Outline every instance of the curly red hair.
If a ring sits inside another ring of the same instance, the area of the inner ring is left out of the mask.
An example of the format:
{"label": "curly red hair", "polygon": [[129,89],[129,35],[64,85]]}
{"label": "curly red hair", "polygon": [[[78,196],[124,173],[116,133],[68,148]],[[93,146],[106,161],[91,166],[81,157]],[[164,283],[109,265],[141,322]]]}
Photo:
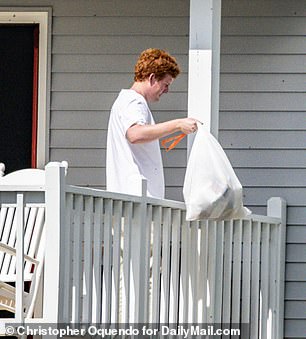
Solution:
{"label": "curly red hair", "polygon": [[159,49],[150,48],[143,51],[140,55],[135,66],[135,70],[134,81],[142,82],[149,77],[152,73],[156,76],[157,80],[163,79],[166,74],[169,74],[172,78],[176,78],[180,73],[180,69],[175,58],[168,53],[163,50]]}

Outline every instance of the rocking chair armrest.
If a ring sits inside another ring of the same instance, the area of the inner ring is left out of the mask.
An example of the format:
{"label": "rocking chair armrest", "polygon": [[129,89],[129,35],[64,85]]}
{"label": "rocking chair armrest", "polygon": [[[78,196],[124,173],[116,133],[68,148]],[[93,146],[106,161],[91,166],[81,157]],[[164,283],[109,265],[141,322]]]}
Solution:
{"label": "rocking chair armrest", "polygon": [[[16,256],[16,249],[6,244],[0,243],[0,251],[6,252],[8,254]],[[24,260],[31,262],[34,264],[38,264],[38,261],[35,259],[25,254],[24,255]]]}

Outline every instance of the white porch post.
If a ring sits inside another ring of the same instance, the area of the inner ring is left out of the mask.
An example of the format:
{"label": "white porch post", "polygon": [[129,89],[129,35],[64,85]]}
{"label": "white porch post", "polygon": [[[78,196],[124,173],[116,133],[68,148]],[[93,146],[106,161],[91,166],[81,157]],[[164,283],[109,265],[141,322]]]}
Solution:
{"label": "white porch post", "polygon": [[[195,118],[203,122],[205,127],[217,138],[218,134],[219,95],[220,51],[221,0],[190,0],[190,18],[189,53],[188,116]],[[188,136],[188,155],[192,145],[194,135]]]}
{"label": "white porch post", "polygon": [[286,252],[285,254],[286,246],[286,233],[287,215],[286,211],[287,205],[285,200],[281,198],[277,197],[273,197],[268,200],[267,213],[268,216],[280,218],[281,222],[280,226],[277,231],[277,240],[276,247],[277,245],[276,258],[276,276],[274,280],[275,285],[273,287],[275,294],[276,298],[274,306],[275,307],[273,316],[275,317],[272,326],[272,333],[274,333],[276,338],[283,338],[284,324],[284,303],[285,281],[285,274]]}
{"label": "white porch post", "polygon": [[64,240],[62,235],[64,231],[60,229],[65,226],[65,168],[63,164],[55,163],[50,162],[46,167],[46,191],[45,195],[46,213],[46,234],[45,265],[43,307],[43,317],[46,322],[51,323],[56,323],[63,320],[61,314],[62,308],[60,304],[61,300],[60,277],[63,277],[64,272],[62,272],[63,268],[64,255],[60,253],[61,248],[65,248],[61,244]]}

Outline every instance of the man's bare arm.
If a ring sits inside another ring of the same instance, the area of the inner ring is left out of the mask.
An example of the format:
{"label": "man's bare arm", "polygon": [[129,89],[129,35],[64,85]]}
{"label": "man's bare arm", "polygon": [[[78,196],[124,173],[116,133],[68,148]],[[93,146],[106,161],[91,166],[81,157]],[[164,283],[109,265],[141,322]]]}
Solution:
{"label": "man's bare arm", "polygon": [[153,125],[138,125],[136,124],[130,127],[127,131],[126,136],[129,142],[133,144],[149,142],[154,140],[159,139],[173,133],[180,131],[183,133],[188,134],[195,132],[197,129],[197,120],[192,118],[184,118],[180,119],[177,119],[164,122]]}

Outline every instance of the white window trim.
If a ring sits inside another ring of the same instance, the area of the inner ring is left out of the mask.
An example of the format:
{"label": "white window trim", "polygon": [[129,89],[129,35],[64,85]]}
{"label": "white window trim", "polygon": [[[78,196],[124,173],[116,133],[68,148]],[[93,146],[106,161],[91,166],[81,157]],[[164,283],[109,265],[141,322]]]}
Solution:
{"label": "white window trim", "polygon": [[49,120],[50,98],[50,54],[51,56],[50,47],[50,41],[51,31],[50,27],[51,23],[51,9],[19,8],[0,8],[0,23],[11,24],[28,23],[39,24],[39,53],[38,86],[38,110],[37,133],[37,157],[36,164],[38,168],[43,168],[48,161],[49,156],[48,152],[49,144]]}

